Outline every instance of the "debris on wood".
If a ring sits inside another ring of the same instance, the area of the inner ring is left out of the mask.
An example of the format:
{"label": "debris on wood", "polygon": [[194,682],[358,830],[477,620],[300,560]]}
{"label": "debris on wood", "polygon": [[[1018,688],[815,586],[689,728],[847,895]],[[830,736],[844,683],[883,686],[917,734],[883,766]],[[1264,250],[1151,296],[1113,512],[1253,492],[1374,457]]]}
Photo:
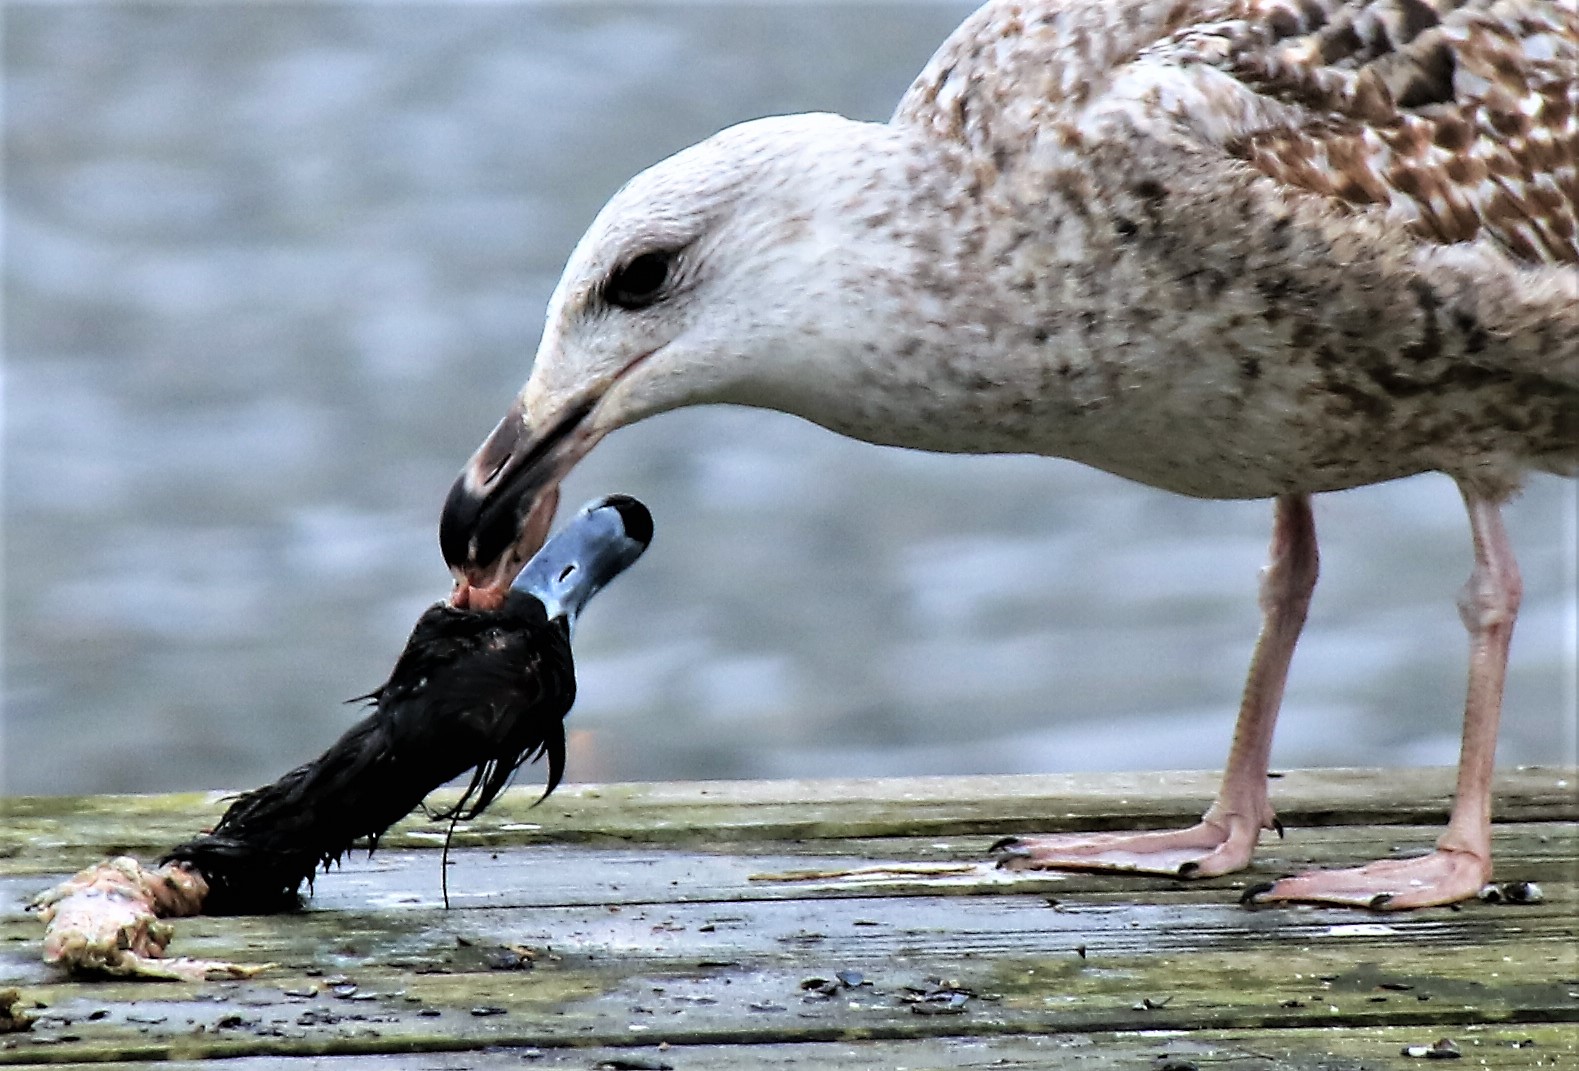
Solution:
{"label": "debris on wood", "polygon": [[972,999],[991,1001],[998,1000],[997,996],[981,994],[956,980],[930,976],[919,985],[905,985],[899,996],[901,1002],[909,1005],[912,1013],[920,1015],[943,1015],[962,1014],[967,1010],[968,1002]]}
{"label": "debris on wood", "polygon": [[939,877],[979,873],[983,868],[976,864],[923,863],[897,864],[874,865],[843,869],[808,869],[769,873],[757,873],[747,876],[750,882],[794,882],[840,880],[890,880],[908,877]]}
{"label": "debris on wood", "polygon": [[1511,881],[1502,883],[1489,883],[1479,891],[1478,898],[1485,903],[1503,903],[1513,905],[1534,905],[1544,902],[1544,893],[1539,885],[1530,881]]}
{"label": "debris on wood", "polygon": [[1402,1049],[1402,1055],[1413,1058],[1444,1060],[1462,1058],[1462,1053],[1458,1045],[1452,1040],[1448,1038],[1443,1038],[1430,1045],[1417,1045],[1407,1046]]}
{"label": "debris on wood", "polygon": [[12,988],[0,990],[0,1034],[20,1032],[31,1030],[34,1018],[20,1009],[21,997],[19,990]]}
{"label": "debris on wood", "polygon": [[593,1066],[594,1071],[674,1071],[673,1065],[660,1060],[637,1057],[615,1057],[601,1060]]}

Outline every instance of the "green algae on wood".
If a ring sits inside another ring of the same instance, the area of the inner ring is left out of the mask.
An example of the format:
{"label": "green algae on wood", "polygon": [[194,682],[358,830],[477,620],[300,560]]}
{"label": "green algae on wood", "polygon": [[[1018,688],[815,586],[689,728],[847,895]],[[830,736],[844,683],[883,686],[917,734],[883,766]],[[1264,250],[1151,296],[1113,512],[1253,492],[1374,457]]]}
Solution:
{"label": "green algae on wood", "polygon": [[[523,1066],[550,1071],[577,1071],[610,1066],[670,1066],[681,1071],[805,1071],[809,1069],[871,1069],[904,1067],[912,1071],[979,1071],[983,1068],[1032,1069],[1072,1067],[1084,1071],[1131,1071],[1193,1065],[1206,1071],[1422,1071],[1422,1061],[1403,1057],[1402,1049],[1450,1035],[1464,1052],[1465,1066],[1496,1071],[1571,1067],[1574,1050],[1571,1028],[1560,1024],[1534,1024],[1515,1028],[1497,1025],[1454,1029],[1446,1033],[1425,1028],[1366,1028],[1340,1032],[1327,1030],[1202,1031],[1159,1037],[1153,1032],[963,1036],[901,1040],[855,1040],[664,1046],[637,1038],[618,1046],[501,1048],[453,1052],[345,1054],[331,1056],[333,1071],[519,1071]],[[268,1055],[229,1059],[224,1071],[279,1071],[278,1058]],[[207,1065],[199,1061],[177,1060],[160,1066],[171,1071],[202,1071]],[[105,1063],[106,1071],[131,1066]]]}
{"label": "green algae on wood", "polygon": [[[456,844],[495,847],[551,842],[588,843],[693,843],[918,835],[937,836],[1171,825],[1195,820],[1216,791],[1215,772],[1150,773],[567,785],[539,807],[536,792],[526,786],[506,793],[489,813],[457,830]],[[154,796],[26,797],[1,800],[0,857],[14,873],[29,861],[47,861],[48,871],[74,870],[106,854],[157,855],[219,818],[227,793],[213,792]],[[1342,769],[1289,771],[1274,780],[1271,799],[1287,827],[1442,823],[1451,801],[1453,770],[1446,768],[1377,771]],[[1494,807],[1498,821],[1579,821],[1579,772],[1567,767],[1524,767],[1499,772]],[[432,847],[444,830],[418,816],[396,826],[383,840],[388,847]],[[432,795],[438,807],[454,801],[453,788]]]}
{"label": "green algae on wood", "polygon": [[[1240,909],[1235,886],[1290,867],[1345,862],[1429,844],[1440,779],[1370,774],[1378,799],[1350,810],[1389,821],[1338,820],[1314,802],[1335,784],[1337,799],[1362,794],[1363,775],[1292,774],[1284,812],[1324,823],[1265,843],[1254,873],[1197,882],[1101,875],[1004,875],[992,870],[778,882],[751,881],[753,873],[977,859],[992,835],[1023,821],[1046,826],[1104,821],[1126,809],[1167,822],[1192,816],[1207,777],[1164,777],[1148,797],[1138,776],[1050,779],[938,780],[841,784],[847,797],[813,804],[797,819],[796,784],[584,787],[533,811],[518,793],[454,855],[450,879],[456,910],[439,909],[437,840],[418,822],[382,851],[322,877],[308,911],[275,917],[181,919],[176,948],[186,954],[279,962],[280,968],[248,983],[186,984],[81,983],[60,978],[37,961],[38,924],[20,906],[70,855],[93,854],[134,837],[186,836],[222,807],[213,796],[107,798],[71,801],[27,801],[10,811],[39,834],[0,860],[0,985],[17,985],[40,1019],[33,1032],[0,1038],[0,1064],[226,1059],[279,1068],[333,1054],[337,1067],[521,1066],[521,1047],[539,1050],[534,1066],[593,1066],[592,1053],[654,1053],[666,1041],[676,1068],[828,1067],[962,1067],[1005,1058],[1033,1067],[1068,1058],[1087,1068],[1154,1066],[1165,1052],[1202,1067],[1311,1069],[1419,1067],[1400,1050],[1450,1036],[1479,1067],[1571,1066],[1579,1019],[1579,813],[1560,785],[1573,771],[1523,771],[1502,784],[1509,819],[1496,827],[1499,874],[1540,881],[1547,897],[1539,906],[1472,904],[1383,917],[1338,908]],[[950,979],[970,994],[951,1015],[917,1015],[902,995],[929,977]],[[800,983],[856,970],[864,983],[819,999]],[[541,951],[534,966],[511,947]]]}

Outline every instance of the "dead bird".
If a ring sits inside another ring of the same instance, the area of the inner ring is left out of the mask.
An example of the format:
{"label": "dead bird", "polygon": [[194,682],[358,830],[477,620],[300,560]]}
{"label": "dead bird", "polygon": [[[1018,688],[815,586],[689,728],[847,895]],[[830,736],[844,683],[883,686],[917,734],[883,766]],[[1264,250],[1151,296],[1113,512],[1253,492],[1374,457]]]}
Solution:
{"label": "dead bird", "polygon": [[372,703],[374,711],[346,731],[324,754],[270,784],[237,797],[212,831],[179,845],[160,860],[196,869],[209,883],[202,910],[209,914],[274,912],[299,906],[299,888],[361,840],[374,849],[385,830],[418,807],[429,792],[471,770],[471,780],[454,806],[432,813],[434,819],[469,820],[485,811],[524,763],[546,756],[548,771],[544,798],[560,783],[565,763],[564,719],[574,703],[576,687],[570,639],[576,619],[591,597],[644,553],[654,531],[649,511],[635,498],[615,494],[589,504],[531,558],[500,603],[487,609],[438,602],[422,614],[386,683],[359,699]]}

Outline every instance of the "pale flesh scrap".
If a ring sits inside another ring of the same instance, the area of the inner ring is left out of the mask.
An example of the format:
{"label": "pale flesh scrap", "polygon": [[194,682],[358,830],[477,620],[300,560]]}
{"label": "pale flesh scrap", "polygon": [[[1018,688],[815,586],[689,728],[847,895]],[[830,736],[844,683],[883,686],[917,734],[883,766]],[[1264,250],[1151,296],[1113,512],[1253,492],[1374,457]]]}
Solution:
{"label": "pale flesh scrap", "polygon": [[247,978],[273,965],[247,965],[183,957],[163,958],[174,929],[165,919],[199,914],[208,891],[206,880],[196,871],[177,863],[151,870],[129,856],[119,856],[88,867],[61,884],[39,895],[32,904],[46,926],[43,961],[64,967],[73,974],[96,974],[168,980],[195,981]]}

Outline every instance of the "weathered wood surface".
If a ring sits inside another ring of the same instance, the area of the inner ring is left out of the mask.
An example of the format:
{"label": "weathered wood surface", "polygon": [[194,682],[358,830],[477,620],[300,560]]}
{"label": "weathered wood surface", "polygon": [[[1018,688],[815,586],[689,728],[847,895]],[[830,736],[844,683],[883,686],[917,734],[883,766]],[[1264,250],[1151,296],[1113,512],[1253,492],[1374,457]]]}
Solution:
{"label": "weathered wood surface", "polygon": [[[68,982],[38,961],[39,924],[22,909],[31,894],[112,851],[150,858],[213,820],[224,806],[217,795],[0,800],[0,988],[17,985],[40,1018],[31,1032],[0,1036],[0,1064],[165,1060],[243,1067],[393,1068],[671,1066],[677,1071],[766,1068],[1368,1068],[1421,1067],[1403,1048],[1452,1037],[1470,1067],[1579,1067],[1579,770],[1508,770],[1498,783],[1498,878],[1539,881],[1546,899],[1533,907],[1481,904],[1389,916],[1335,908],[1240,908],[1240,887],[1308,864],[1341,865],[1430,845],[1452,789],[1450,771],[1291,771],[1272,787],[1289,836],[1265,843],[1253,872],[1206,881],[999,872],[977,864],[1000,833],[1193,821],[1215,785],[1202,774],[570,786],[536,809],[526,788],[458,835],[449,878],[451,911],[439,902],[439,826],[404,822],[377,852],[322,877],[307,912],[264,918],[202,918],[180,921],[174,952],[280,965],[248,983]],[[905,998],[929,977],[957,981],[961,995],[920,1015]],[[864,983],[823,996],[801,985],[858,971]]]}

